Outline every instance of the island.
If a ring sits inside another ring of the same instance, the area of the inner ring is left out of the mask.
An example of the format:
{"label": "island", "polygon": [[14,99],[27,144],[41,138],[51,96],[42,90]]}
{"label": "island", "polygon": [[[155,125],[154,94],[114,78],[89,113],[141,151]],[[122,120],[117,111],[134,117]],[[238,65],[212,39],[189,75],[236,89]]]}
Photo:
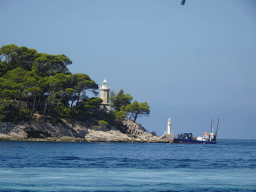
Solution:
{"label": "island", "polygon": [[[150,108],[146,102],[140,103],[122,89],[117,94],[108,87],[106,79],[103,81],[103,85],[99,87],[97,83],[90,78],[89,75],[81,73],[72,74],[67,67],[73,63],[65,54],[55,55],[44,53],[39,53],[34,49],[30,49],[24,46],[20,47],[14,44],[9,45],[5,45],[0,48],[0,119],[1,127],[0,140],[44,141],[66,141],[101,142],[159,142],[168,143],[169,141],[163,137],[158,137],[154,131],[150,133],[135,120],[141,116],[150,115]],[[93,93],[95,97],[89,97],[88,92]],[[100,97],[96,97],[100,91]]]}

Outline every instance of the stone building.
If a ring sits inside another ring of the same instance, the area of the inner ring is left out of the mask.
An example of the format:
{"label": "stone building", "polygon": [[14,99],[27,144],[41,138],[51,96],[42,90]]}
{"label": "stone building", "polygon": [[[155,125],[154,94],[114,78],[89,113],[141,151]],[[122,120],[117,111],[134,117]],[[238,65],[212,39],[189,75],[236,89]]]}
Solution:
{"label": "stone building", "polygon": [[103,101],[101,105],[101,108],[106,109],[108,111],[110,110],[109,99],[109,95],[110,87],[108,85],[106,78],[105,78],[102,85],[100,87],[100,97]]}

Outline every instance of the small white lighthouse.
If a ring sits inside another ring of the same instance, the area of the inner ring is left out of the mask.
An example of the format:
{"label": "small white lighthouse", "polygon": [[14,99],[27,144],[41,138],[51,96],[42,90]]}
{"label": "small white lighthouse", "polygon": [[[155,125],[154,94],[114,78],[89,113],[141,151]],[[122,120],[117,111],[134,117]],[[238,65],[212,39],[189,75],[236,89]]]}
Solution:
{"label": "small white lighthouse", "polygon": [[106,109],[108,111],[110,110],[109,99],[109,93],[110,87],[108,85],[106,78],[105,78],[103,82],[102,86],[100,86],[100,97],[103,101],[101,105],[101,108]]}
{"label": "small white lighthouse", "polygon": [[174,136],[172,130],[172,123],[170,117],[167,122],[167,134],[165,134],[161,137],[160,138],[164,139],[172,143],[173,141],[174,143]]}
{"label": "small white lighthouse", "polygon": [[172,134],[172,123],[169,117],[167,124],[167,134]]}

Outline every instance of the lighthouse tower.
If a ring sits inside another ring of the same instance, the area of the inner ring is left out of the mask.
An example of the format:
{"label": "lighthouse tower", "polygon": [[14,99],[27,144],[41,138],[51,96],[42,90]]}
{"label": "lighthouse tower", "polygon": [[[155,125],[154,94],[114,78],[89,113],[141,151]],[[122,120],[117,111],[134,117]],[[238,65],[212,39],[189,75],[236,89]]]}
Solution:
{"label": "lighthouse tower", "polygon": [[160,137],[160,139],[164,139],[165,140],[170,142],[168,143],[173,143],[174,141],[174,137],[172,129],[172,125],[171,118],[169,118],[167,122],[167,134],[165,131],[165,134]]}
{"label": "lighthouse tower", "polygon": [[174,141],[174,137],[172,129],[172,123],[170,117],[167,122],[167,134],[165,135],[165,139],[170,142],[173,142]]}
{"label": "lighthouse tower", "polygon": [[169,117],[167,124],[167,134],[172,134],[172,123]]}
{"label": "lighthouse tower", "polygon": [[100,86],[100,97],[103,101],[101,105],[101,108],[106,109],[108,111],[110,110],[109,99],[109,93],[110,87],[108,85],[106,78],[105,78],[103,82],[102,86]]}

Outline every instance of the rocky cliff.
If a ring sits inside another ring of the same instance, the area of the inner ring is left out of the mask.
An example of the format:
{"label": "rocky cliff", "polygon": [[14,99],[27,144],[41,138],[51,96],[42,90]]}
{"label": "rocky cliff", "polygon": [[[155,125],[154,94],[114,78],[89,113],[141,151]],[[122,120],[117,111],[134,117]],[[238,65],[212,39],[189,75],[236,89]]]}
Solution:
{"label": "rocky cliff", "polygon": [[35,140],[74,141],[97,142],[167,142],[167,141],[151,134],[147,132],[147,130],[138,123],[134,123],[133,121],[129,120],[125,120],[115,126],[95,126],[96,119],[84,122],[76,121],[71,124],[64,120],[60,123],[55,124],[38,122],[36,121],[29,124],[24,122],[17,125],[11,123],[7,123],[7,129],[6,133],[0,135],[0,139],[17,140]]}

